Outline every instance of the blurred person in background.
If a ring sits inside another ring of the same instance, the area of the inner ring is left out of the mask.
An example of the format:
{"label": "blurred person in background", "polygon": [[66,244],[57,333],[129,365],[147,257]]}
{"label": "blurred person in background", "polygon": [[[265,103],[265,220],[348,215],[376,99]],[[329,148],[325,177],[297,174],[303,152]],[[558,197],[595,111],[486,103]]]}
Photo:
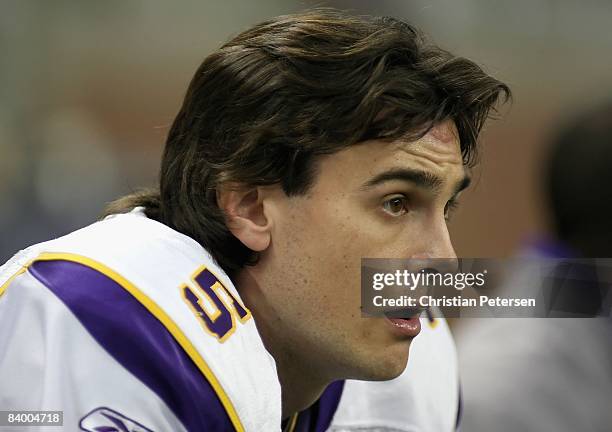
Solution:
{"label": "blurred person in background", "polygon": [[[205,59],[195,75],[168,136],[160,176],[160,189],[129,195],[113,204],[106,219],[63,237],[27,248],[2,267],[0,282],[0,408],[5,409],[63,409],[65,426],[91,430],[276,430],[303,431],[327,429],[342,398],[372,406],[372,412],[360,411],[359,424],[338,424],[338,429],[453,430],[457,422],[458,386],[454,345],[446,326],[439,322],[424,333],[411,373],[404,375],[412,341],[422,329],[420,317],[362,319],[359,304],[359,270],[362,257],[455,257],[447,227],[450,208],[467,184],[480,130],[499,99],[510,96],[508,87],[465,58],[457,57],[426,42],[412,26],[391,17],[356,17],[326,9],[272,19],[242,32]],[[377,387],[385,398],[359,398],[369,387],[344,384],[343,379],[385,381],[401,376],[415,379],[401,380],[398,387]],[[420,389],[428,390],[425,404],[417,405]],[[388,392],[398,408],[391,409]]]}
{"label": "blurred person in background", "polygon": [[[462,429],[467,432],[509,431],[568,432],[600,432],[612,430],[612,322],[607,311],[606,318],[494,318],[466,320],[459,329],[457,338],[463,393],[465,402]],[[579,114],[556,133],[548,160],[543,170],[546,198],[550,211],[551,236],[531,243],[520,255],[532,259],[595,258],[612,258],[612,116],[612,102]],[[519,279],[530,275],[520,274],[507,281],[503,288],[509,292],[521,289]],[[610,291],[609,261],[598,269],[603,283],[608,285],[601,288]],[[587,300],[586,305],[598,304],[589,300],[593,293],[586,284],[578,295]],[[589,315],[594,316],[598,309],[592,309]]]}

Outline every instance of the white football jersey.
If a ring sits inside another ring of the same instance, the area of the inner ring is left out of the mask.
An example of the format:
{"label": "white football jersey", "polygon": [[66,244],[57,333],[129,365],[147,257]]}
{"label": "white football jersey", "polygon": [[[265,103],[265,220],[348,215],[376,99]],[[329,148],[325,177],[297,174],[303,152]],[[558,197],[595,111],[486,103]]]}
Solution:
{"label": "white football jersey", "polygon": [[[232,282],[198,243],[147,217],[138,209],[130,213],[113,216],[58,239],[36,245],[21,252],[0,268],[0,410],[62,410],[65,430],[116,431],[279,431],[281,422],[281,392],[274,361],[264,347],[249,311],[244,306]],[[13,430],[29,430],[21,425]]]}

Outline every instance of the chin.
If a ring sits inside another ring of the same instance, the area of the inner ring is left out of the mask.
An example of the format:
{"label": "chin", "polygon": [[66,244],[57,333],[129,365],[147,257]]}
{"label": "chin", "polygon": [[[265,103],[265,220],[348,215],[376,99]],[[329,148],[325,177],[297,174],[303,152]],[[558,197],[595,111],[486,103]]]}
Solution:
{"label": "chin", "polygon": [[382,350],[371,355],[367,360],[367,366],[361,366],[359,376],[354,379],[373,381],[385,381],[393,379],[397,377],[403,373],[407,365],[408,359],[408,348],[404,343],[399,347],[393,347],[393,349]]}

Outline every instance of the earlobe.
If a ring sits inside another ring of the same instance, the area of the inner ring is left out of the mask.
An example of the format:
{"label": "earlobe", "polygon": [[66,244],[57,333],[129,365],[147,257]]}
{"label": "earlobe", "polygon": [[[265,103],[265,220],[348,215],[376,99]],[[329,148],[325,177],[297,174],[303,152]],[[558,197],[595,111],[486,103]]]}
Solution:
{"label": "earlobe", "polygon": [[237,238],[246,246],[253,251],[260,252],[268,248],[271,239],[270,226],[270,222],[264,213],[264,209],[261,189],[256,187],[250,188],[242,188],[236,185],[227,185],[220,187],[217,191],[217,202],[220,209],[225,213],[228,228],[233,235]]}

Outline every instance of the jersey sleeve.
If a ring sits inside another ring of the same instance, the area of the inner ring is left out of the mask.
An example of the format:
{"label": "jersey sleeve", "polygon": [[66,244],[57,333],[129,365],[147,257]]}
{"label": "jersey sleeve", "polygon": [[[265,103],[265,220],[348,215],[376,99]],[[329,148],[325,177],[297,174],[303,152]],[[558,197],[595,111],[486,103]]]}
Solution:
{"label": "jersey sleeve", "polygon": [[[0,410],[38,410],[63,411],[63,424],[66,430],[103,431],[141,431],[236,430],[215,391],[167,329],[142,303],[105,274],[81,264],[59,260],[34,262],[6,282],[0,294]],[[21,426],[17,430],[30,430]],[[32,427],[37,431],[45,428]]]}

